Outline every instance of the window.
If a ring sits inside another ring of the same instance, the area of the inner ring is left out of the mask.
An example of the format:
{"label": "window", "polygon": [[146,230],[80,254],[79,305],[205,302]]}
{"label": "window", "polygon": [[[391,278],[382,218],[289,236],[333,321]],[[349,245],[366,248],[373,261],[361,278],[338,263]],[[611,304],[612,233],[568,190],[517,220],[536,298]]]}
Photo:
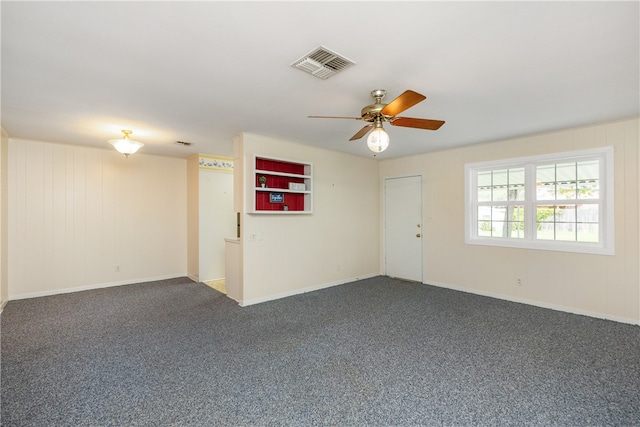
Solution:
{"label": "window", "polygon": [[549,155],[470,164],[465,165],[465,190],[466,194],[465,227],[466,243],[475,244],[591,253],[612,255],[614,251],[613,238],[613,147],[595,149]]}

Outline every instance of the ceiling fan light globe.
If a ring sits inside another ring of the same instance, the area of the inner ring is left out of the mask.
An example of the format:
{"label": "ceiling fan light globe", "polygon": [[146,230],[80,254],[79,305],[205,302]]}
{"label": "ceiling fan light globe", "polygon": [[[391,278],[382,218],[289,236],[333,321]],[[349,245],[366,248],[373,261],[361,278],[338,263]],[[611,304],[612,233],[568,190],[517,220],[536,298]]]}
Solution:
{"label": "ceiling fan light globe", "polygon": [[380,153],[384,151],[388,148],[389,144],[389,136],[383,128],[375,128],[369,135],[367,139],[367,145],[370,150],[375,153]]}

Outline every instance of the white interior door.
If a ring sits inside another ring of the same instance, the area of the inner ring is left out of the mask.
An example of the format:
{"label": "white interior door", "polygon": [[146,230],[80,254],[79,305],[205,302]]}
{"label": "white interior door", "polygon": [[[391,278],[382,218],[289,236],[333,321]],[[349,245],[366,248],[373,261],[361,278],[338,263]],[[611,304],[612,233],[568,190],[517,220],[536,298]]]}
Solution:
{"label": "white interior door", "polygon": [[385,179],[385,272],[387,276],[422,282],[422,264],[422,176],[411,176],[410,177],[390,178]]}

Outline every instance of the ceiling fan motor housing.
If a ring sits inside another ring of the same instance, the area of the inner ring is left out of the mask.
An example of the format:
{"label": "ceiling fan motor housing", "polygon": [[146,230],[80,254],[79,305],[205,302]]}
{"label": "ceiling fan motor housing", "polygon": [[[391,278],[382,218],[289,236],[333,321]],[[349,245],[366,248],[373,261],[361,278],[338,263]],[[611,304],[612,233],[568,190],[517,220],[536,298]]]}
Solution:
{"label": "ceiling fan motor housing", "polygon": [[376,117],[382,116],[380,112],[387,104],[375,103],[364,107],[361,111],[361,115],[363,120],[368,121],[374,121]]}
{"label": "ceiling fan motor housing", "polygon": [[381,114],[381,110],[387,105],[380,102],[386,96],[386,90],[377,89],[372,91],[371,92],[371,96],[375,99],[375,103],[364,107],[361,111],[361,116],[363,120],[368,121],[375,121],[376,118],[379,117],[384,121],[388,121],[388,117]]}

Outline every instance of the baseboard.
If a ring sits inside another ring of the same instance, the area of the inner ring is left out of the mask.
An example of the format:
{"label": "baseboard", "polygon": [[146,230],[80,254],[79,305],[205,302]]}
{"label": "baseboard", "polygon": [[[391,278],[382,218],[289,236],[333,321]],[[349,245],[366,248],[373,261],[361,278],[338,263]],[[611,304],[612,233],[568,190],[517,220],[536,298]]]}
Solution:
{"label": "baseboard", "polygon": [[587,316],[600,319],[609,320],[621,323],[636,325],[640,325],[640,319],[636,319],[613,316],[608,314],[579,309],[572,307],[538,301],[525,298],[519,298],[507,295],[454,285],[450,285],[445,283],[435,282],[430,281],[426,284],[449,289],[464,292],[508,301],[518,303],[574,314]]}
{"label": "baseboard", "polygon": [[9,300],[16,300],[32,298],[62,294],[90,290],[112,287],[155,281],[160,280],[171,279],[179,277],[187,277],[186,273],[178,275],[171,275],[150,277],[114,282],[95,284],[69,288],[65,288],[15,295],[10,295]]}
{"label": "baseboard", "polygon": [[375,277],[380,275],[380,273],[376,273],[372,274],[342,279],[338,281],[325,283],[297,289],[290,291],[279,293],[257,298],[249,299],[242,299],[238,302],[240,306],[244,307],[287,297],[319,290],[328,288],[364,279]]}

